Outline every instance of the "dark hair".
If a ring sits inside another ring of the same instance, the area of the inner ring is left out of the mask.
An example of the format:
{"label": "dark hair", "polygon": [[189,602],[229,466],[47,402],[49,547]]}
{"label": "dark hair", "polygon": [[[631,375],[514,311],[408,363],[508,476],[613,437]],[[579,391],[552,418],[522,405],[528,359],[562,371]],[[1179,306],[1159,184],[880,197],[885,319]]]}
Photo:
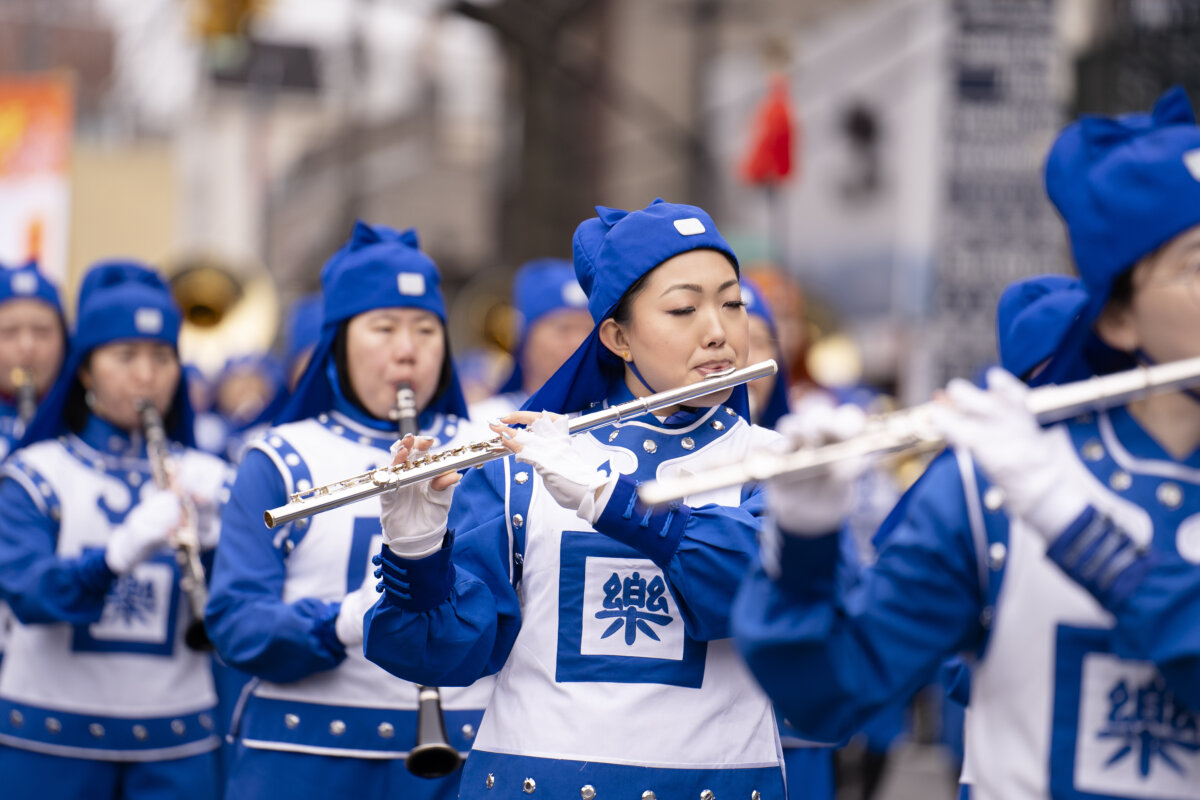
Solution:
{"label": "dark hair", "polygon": [[1123,272],[1115,279],[1110,292],[1108,300],[1109,303],[1122,308],[1127,307],[1131,304],[1134,292],[1133,285],[1133,274],[1136,268],[1132,268]]}
{"label": "dark hair", "polygon": [[[360,411],[368,416],[373,416],[365,407],[353,387],[349,375],[347,349],[347,333],[349,320],[345,320],[339,326],[333,345],[334,361],[338,377],[339,387],[344,397]],[[444,324],[442,326],[444,353],[437,388],[426,407],[435,405],[449,389],[452,376],[453,360],[448,333]]]}

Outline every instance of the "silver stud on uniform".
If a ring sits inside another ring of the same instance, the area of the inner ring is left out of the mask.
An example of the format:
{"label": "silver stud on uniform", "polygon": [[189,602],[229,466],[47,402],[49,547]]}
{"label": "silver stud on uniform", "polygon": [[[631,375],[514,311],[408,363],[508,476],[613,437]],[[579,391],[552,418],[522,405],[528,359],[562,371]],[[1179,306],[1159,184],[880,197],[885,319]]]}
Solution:
{"label": "silver stud on uniform", "polygon": [[469,723],[462,726],[462,734],[464,738],[469,740],[474,738],[476,732],[473,726]]}
{"label": "silver stud on uniform", "polygon": [[759,791],[756,789],[752,791],[751,796],[751,800],[761,800],[761,796]]}
{"label": "silver stud on uniform", "polygon": [[1109,484],[1112,489],[1118,491],[1123,491],[1129,489],[1132,484],[1132,478],[1129,473],[1120,470],[1113,472],[1109,479]]}
{"label": "silver stud on uniform", "polygon": [[608,437],[608,441],[611,442],[617,438],[619,434],[619,430],[615,430],[610,433]]}
{"label": "silver stud on uniform", "polygon": [[521,471],[516,474],[514,478],[517,484],[524,485],[529,479],[529,473],[526,471]]}
{"label": "silver stud on uniform", "polygon": [[485,787],[488,789],[493,789],[495,782],[494,774],[490,773],[485,777]]}
{"label": "silver stud on uniform", "polygon": [[647,790],[642,793],[641,800],[657,800],[656,796],[654,792],[650,790]]}
{"label": "silver stud on uniform", "polygon": [[715,800],[715,795],[710,789],[704,789],[700,794],[700,800]]}
{"label": "silver stud on uniform", "polygon": [[596,791],[592,785],[588,784],[583,786],[580,791],[581,800],[593,800],[596,796]]}
{"label": "silver stud on uniform", "polygon": [[148,737],[148,732],[144,725],[137,724],[133,726],[132,731],[133,735],[137,740],[142,741],[146,740]]}
{"label": "silver stud on uniform", "polygon": [[1101,460],[1104,455],[1104,448],[1100,441],[1096,439],[1091,439],[1084,443],[1081,449],[1081,453],[1085,460],[1096,462]]}
{"label": "silver stud on uniform", "polygon": [[523,526],[524,520],[522,514],[514,514],[512,517],[512,524],[514,528],[519,528]]}
{"label": "silver stud on uniform", "polygon": [[395,733],[395,729],[392,723],[388,722],[382,722],[377,727],[377,732],[380,737],[387,739],[389,739],[393,737]]}
{"label": "silver stud on uniform", "polygon": [[710,424],[713,430],[720,431],[724,430],[725,426],[720,420],[713,420]]}
{"label": "silver stud on uniform", "polygon": [[100,723],[91,723],[89,726],[89,733],[95,738],[102,738],[105,734],[105,729]]}
{"label": "silver stud on uniform", "polygon": [[983,498],[983,503],[986,509],[990,511],[998,511],[1002,508],[1005,498],[1004,491],[998,487],[992,486],[985,491]]}
{"label": "silver stud on uniform", "polygon": [[523,792],[527,794],[532,794],[536,789],[536,783],[534,779],[528,776],[523,782],[522,787]]}
{"label": "silver stud on uniform", "polygon": [[655,453],[657,449],[657,444],[652,440],[648,439],[643,442],[643,447],[644,451],[651,454]]}
{"label": "silver stud on uniform", "polygon": [[295,729],[299,725],[300,719],[296,714],[286,714],[284,718],[284,724],[289,729]]}
{"label": "silver stud on uniform", "polygon": [[989,568],[994,571],[999,569],[1003,566],[1006,559],[1007,549],[1004,543],[1000,542],[993,542],[988,549],[988,560]]}
{"label": "silver stud on uniform", "polygon": [[186,729],[185,723],[182,720],[176,719],[170,723],[171,730],[177,735],[181,736],[185,733]]}
{"label": "silver stud on uniform", "polygon": [[724,409],[727,415],[731,416],[735,416],[737,414],[736,413],[733,409],[729,407],[725,407]]}
{"label": "silver stud on uniform", "polygon": [[52,717],[48,717],[45,722],[45,726],[48,732],[52,734],[56,734],[60,732],[62,727],[60,721],[57,719]]}
{"label": "silver stud on uniform", "polygon": [[1166,507],[1173,510],[1177,508],[1181,505],[1183,498],[1183,494],[1181,488],[1176,484],[1172,482],[1164,482],[1157,487],[1156,494],[1156,498]]}
{"label": "silver stud on uniform", "polygon": [[695,448],[695,444],[694,440],[690,437],[684,437],[681,441],[681,446],[686,450],[690,451]]}
{"label": "silver stud on uniform", "polygon": [[334,736],[340,736],[344,734],[346,730],[346,725],[344,721],[340,720],[332,720],[329,725],[329,731]]}
{"label": "silver stud on uniform", "polygon": [[23,714],[18,710],[14,709],[10,711],[10,722],[15,727],[21,727],[24,721]]}

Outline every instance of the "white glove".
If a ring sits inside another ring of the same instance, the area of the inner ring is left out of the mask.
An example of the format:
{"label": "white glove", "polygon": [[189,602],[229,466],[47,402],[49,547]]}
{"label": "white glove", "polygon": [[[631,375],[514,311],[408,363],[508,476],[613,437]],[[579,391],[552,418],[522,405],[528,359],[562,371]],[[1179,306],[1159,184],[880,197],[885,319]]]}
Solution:
{"label": "white glove", "polygon": [[[781,530],[801,536],[818,536],[837,530],[851,510],[855,485],[866,466],[864,459],[852,459],[835,463],[827,474],[814,477],[778,476],[768,482],[766,493],[768,510]],[[851,405],[813,405],[802,413],[783,416],[776,427],[784,438],[778,445],[782,448],[814,447],[851,438],[863,430],[867,417],[859,407]]]}
{"label": "white glove", "polygon": [[174,478],[174,485],[190,499],[194,507],[198,542],[202,550],[213,550],[219,542],[221,506],[228,500],[233,471],[226,463],[214,457],[202,457],[195,454],[179,459],[179,472]]}
{"label": "white glove", "polygon": [[1006,504],[1011,514],[1024,520],[1050,541],[1056,538],[1087,508],[1088,500],[1083,467],[1068,439],[1042,429],[1027,407],[1028,387],[1005,370],[993,367],[987,374],[988,390],[984,391],[961,379],[952,380],[945,391],[950,403],[935,406],[930,420],[952,446],[967,450],[992,483],[1004,491]]}
{"label": "white glove", "polygon": [[616,484],[616,476],[611,477],[588,465],[572,447],[568,420],[564,415],[542,414],[528,427],[515,433],[512,438],[521,448],[515,457],[518,461],[532,465],[541,477],[546,488],[558,504],[564,508],[576,511],[579,517],[593,525],[599,519]]}
{"label": "white glove", "polygon": [[385,544],[397,555],[410,559],[420,559],[435,553],[441,548],[447,528],[448,513],[453,493],[453,486],[440,490],[432,489],[432,481],[423,481],[412,485],[385,492],[380,495],[382,532]]}
{"label": "white glove", "polygon": [[346,648],[361,647],[364,639],[364,616],[380,597],[380,593],[376,589],[375,578],[369,576],[358,589],[347,594],[343,600],[335,624],[335,631],[337,637]]}
{"label": "white glove", "polygon": [[173,491],[149,488],[141,501],[129,514],[122,525],[113,532],[106,549],[105,560],[109,568],[118,575],[126,574],[135,566],[166,546],[172,534],[182,521],[182,507],[180,499]]}

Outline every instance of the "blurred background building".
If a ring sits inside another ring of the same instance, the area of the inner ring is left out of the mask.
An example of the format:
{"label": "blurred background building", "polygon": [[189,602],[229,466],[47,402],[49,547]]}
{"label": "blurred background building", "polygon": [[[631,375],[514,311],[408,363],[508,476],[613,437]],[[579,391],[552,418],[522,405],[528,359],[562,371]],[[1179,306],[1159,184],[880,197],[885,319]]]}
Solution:
{"label": "blurred background building", "polygon": [[1041,187],[1040,162],[1058,126],[1076,112],[1145,108],[1168,84],[1197,82],[1199,6],[1184,0],[123,0],[4,0],[0,5],[0,262],[35,256],[70,288],[87,265],[102,257],[131,254],[174,270],[213,264],[245,281],[269,277],[283,304],[316,287],[318,270],[358,217],[400,227],[414,225],[448,277],[456,347],[461,350],[504,338],[483,324],[504,300],[511,271],[529,257],[569,256],[572,228],[598,204],[635,208],[658,196],[709,207],[748,266],[774,265],[803,287],[810,338],[841,331],[856,345],[858,362],[833,380],[862,379],[914,402],[953,375],[969,375],[994,357],[993,308],[1001,286],[1028,273],[1069,270],[1065,241]]}

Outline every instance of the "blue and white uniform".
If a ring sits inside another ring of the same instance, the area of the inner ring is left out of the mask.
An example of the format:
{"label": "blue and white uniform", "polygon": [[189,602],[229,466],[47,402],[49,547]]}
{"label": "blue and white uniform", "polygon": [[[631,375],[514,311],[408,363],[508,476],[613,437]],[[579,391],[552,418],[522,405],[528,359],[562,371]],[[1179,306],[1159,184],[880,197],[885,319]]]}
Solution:
{"label": "blue and white uniform", "polygon": [[[95,266],[84,278],[79,301],[80,326],[64,369],[30,425],[22,446],[5,462],[0,483],[0,595],[9,602],[17,619],[0,679],[0,759],[0,772],[6,775],[6,796],[62,798],[97,796],[127,799],[215,798],[215,700],[209,654],[188,649],[183,640],[190,616],[174,553],[166,547],[119,576],[107,565],[106,552],[124,523],[154,485],[144,442],[88,412],[75,432],[66,423],[69,397],[83,398],[77,371],[92,349],[111,342],[144,339],[175,345],[181,317],[162,278],[153,271],[134,263],[112,262]],[[167,419],[170,453],[181,486],[200,501],[219,498],[229,476],[224,463],[191,447],[191,414],[183,379],[179,381]],[[197,516],[202,542],[216,539],[212,518]]]}
{"label": "blue and white uniform", "polygon": [[[580,467],[620,476],[593,527],[555,500],[535,468],[508,458],[470,472],[455,494],[449,517],[452,543],[424,559],[404,559],[385,545],[380,556],[385,595],[365,618],[366,657],[406,678],[458,686],[495,672],[498,681],[461,783],[462,798],[519,798],[535,792],[552,797],[785,797],[782,760],[774,712],[732,648],[728,627],[732,592],[754,555],[763,497],[755,486],[729,488],[651,513],[636,501],[637,482],[733,462],[777,439],[776,434],[747,424],[745,389],[738,388],[727,405],[701,409],[679,418],[633,420],[573,437],[568,445]],[[637,279],[676,254],[708,247],[737,262],[707,214],[698,208],[657,202],[635,213],[603,208],[575,232],[575,264],[597,327],[561,369],[531,399],[526,408],[571,413],[631,399],[621,362],[600,344],[598,328]]]}
{"label": "blue and white uniform", "polygon": [[[377,308],[416,307],[446,318],[435,264],[417,249],[416,231],[399,232],[359,222],[349,243],[329,260],[322,272],[325,305],[321,337],[306,371],[277,424],[247,449],[222,518],[222,541],[216,561],[207,619],[214,643],[225,662],[253,676],[234,711],[232,737],[236,745],[225,796],[231,800],[280,794],[293,799],[347,793],[363,800],[396,796],[448,800],[458,795],[459,772],[434,781],[409,774],[403,761],[417,741],[417,688],[365,660],[360,643],[347,645],[339,634],[339,612],[353,609],[364,585],[375,598],[372,558],[381,543],[379,498],[371,498],[270,530],[263,523],[263,511],[284,505],[291,493],[339,481],[391,462],[397,423],[371,417],[343,391],[336,358],[337,342],[352,317]],[[456,376],[450,369],[448,382],[418,419],[422,434],[433,437],[437,448],[478,440],[490,432],[470,427]],[[470,749],[491,688],[491,680],[443,693],[449,742],[464,753]],[[361,632],[361,610],[353,624]]]}
{"label": "blue and white uniform", "polygon": [[[973,798],[1200,798],[1199,641],[1193,616],[1200,590],[1200,452],[1173,458],[1125,408],[1089,414],[1040,431],[1009,375],[1001,400],[975,406],[977,433],[1010,406],[1017,422],[1004,430],[1024,435],[1019,448],[962,435],[973,449],[943,453],[901,501],[881,530],[879,559],[847,586],[838,585],[837,538],[784,535],[773,579],[760,570],[747,577],[734,608],[735,634],[752,670],[796,725],[815,736],[837,736],[854,728],[875,709],[929,679],[946,656],[963,652],[972,669],[962,780]],[[1066,221],[1082,283],[1063,283],[1040,309],[1064,325],[1045,328],[1051,347],[1020,352],[1028,370],[1049,358],[1034,383],[1076,378],[1104,370],[1121,354],[1102,347],[1091,326],[1109,302],[1115,282],[1144,256],[1200,222],[1200,178],[1189,155],[1200,149],[1200,132],[1182,90],[1165,94],[1151,114],[1086,119],[1067,128],[1052,148],[1046,167],[1048,192]],[[997,469],[1005,488],[987,482],[973,459]],[[964,384],[957,397],[984,395]],[[966,422],[944,430],[972,433]],[[1022,476],[1037,475],[1036,494]]]}

